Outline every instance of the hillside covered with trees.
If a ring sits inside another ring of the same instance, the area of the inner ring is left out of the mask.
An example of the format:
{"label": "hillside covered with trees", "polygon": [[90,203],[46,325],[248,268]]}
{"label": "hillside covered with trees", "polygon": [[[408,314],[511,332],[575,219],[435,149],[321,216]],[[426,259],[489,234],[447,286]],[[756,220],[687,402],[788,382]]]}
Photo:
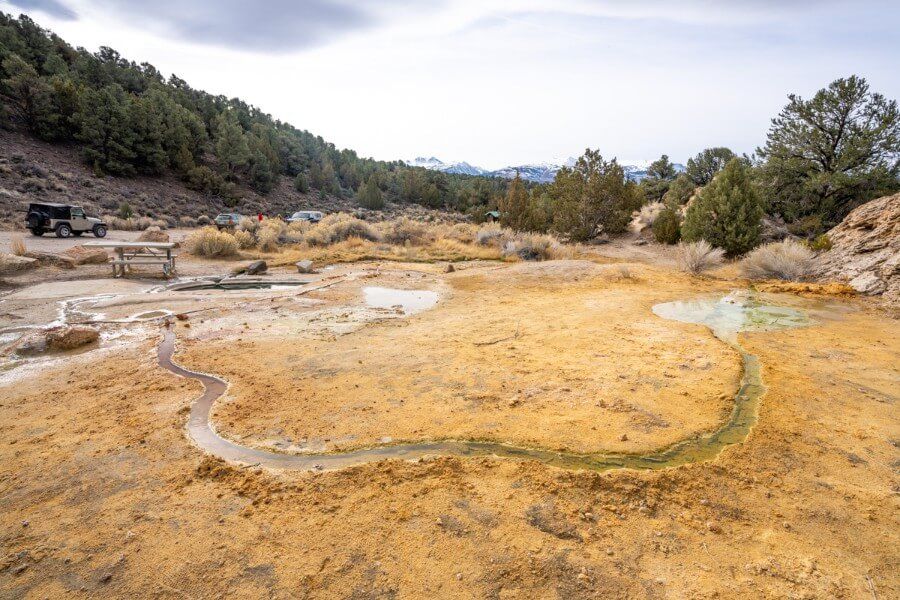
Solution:
{"label": "hillside covered with trees", "polygon": [[75,149],[96,175],[125,178],[175,176],[188,188],[240,211],[247,196],[266,198],[286,177],[298,194],[352,200],[362,191],[358,200],[368,208],[378,209],[386,202],[415,203],[431,208],[477,213],[507,187],[504,180],[446,174],[358,156],[353,150],[340,150],[320,137],[278,120],[242,100],[213,95],[193,88],[175,75],[166,79],[152,64],[131,62],[106,46],[95,53],[71,46],[24,15],[15,18],[0,12],[0,123],[6,130],[23,131],[44,141]]}

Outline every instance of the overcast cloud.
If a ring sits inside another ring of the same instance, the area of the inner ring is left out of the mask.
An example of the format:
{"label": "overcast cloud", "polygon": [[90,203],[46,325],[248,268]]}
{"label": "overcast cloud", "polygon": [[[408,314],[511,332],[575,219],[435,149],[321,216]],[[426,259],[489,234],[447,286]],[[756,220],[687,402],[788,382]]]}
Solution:
{"label": "overcast cloud", "polygon": [[389,160],[427,154],[446,160],[464,160],[490,168],[577,155],[588,145],[623,160],[653,159],[663,152],[682,162],[705,146],[726,145],[739,152],[750,152],[764,141],[767,126],[791,92],[808,96],[838,77],[857,74],[867,77],[873,89],[895,99],[900,95],[900,35],[900,7],[889,1],[771,0],[631,0],[453,0],[407,3],[397,1],[273,0],[266,1],[0,0],[0,10],[25,12],[72,43],[92,49],[109,44],[131,60],[151,62],[166,74],[175,73],[200,89],[243,98],[278,117],[366,155]]}

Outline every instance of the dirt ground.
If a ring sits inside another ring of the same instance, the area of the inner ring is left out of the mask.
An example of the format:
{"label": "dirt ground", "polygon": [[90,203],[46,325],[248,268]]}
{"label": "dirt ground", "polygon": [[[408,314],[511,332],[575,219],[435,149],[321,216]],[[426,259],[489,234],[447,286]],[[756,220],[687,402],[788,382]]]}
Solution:
{"label": "dirt ground", "polygon": [[[105,323],[100,347],[68,355],[12,362],[0,374],[0,597],[287,598],[900,598],[900,521],[898,514],[900,324],[861,298],[771,295],[771,299],[810,310],[814,322],[806,328],[741,335],[741,344],[761,360],[767,390],[751,436],[708,462],[657,471],[568,471],[534,461],[436,456],[416,461],[382,461],[335,471],[295,472],[224,463],[194,447],[184,431],[188,408],[201,391],[199,383],[176,376],[156,365],[159,322]],[[232,384],[212,415],[216,431],[241,444],[283,452],[334,451],[400,441],[439,439],[486,439],[550,449],[644,452],[717,427],[726,418],[741,374],[739,356],[702,326],[663,321],[649,311],[655,303],[726,292],[747,286],[724,269],[713,277],[694,278],[672,271],[663,259],[628,263],[562,261],[534,264],[469,263],[448,274],[440,265],[368,263],[342,266],[317,274],[318,292],[291,289],[214,292],[147,292],[152,283],[80,282],[20,288],[0,298],[0,326],[9,329],[58,319],[61,301],[106,291],[110,297],[77,305],[76,317],[115,321],[164,307],[190,315],[176,324],[179,362],[192,369],[217,374]],[[415,314],[365,305],[364,287],[437,291],[438,304]],[[223,264],[194,261],[193,272],[222,270]]]}

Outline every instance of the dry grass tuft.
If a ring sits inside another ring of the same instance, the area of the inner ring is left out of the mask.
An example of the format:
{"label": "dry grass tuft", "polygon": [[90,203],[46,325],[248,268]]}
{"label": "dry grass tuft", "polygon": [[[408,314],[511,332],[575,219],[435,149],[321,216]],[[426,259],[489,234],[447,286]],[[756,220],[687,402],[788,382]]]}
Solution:
{"label": "dry grass tuft", "polygon": [[239,229],[233,232],[233,236],[237,242],[240,249],[247,249],[252,248],[256,244],[256,240],[253,235],[249,232]]}
{"label": "dry grass tuft", "polygon": [[504,229],[498,224],[487,224],[478,229],[475,235],[474,239],[477,244],[484,246],[494,245],[500,247],[511,232],[511,230]]}
{"label": "dry grass tuft", "polygon": [[506,236],[501,253],[505,258],[514,256],[522,260],[533,261],[547,260],[559,257],[561,246],[556,239],[548,235],[523,233]]}
{"label": "dry grass tuft", "polygon": [[27,253],[27,249],[24,241],[21,236],[14,236],[11,240],[11,250],[13,255],[19,256],[23,256]]}
{"label": "dry grass tuft", "polygon": [[381,226],[382,236],[383,240],[391,244],[404,245],[424,245],[434,240],[434,231],[435,227],[429,227],[427,224],[404,217],[385,222]]}
{"label": "dry grass tuft", "polygon": [[381,235],[373,226],[366,222],[345,213],[328,214],[306,234],[305,241],[311,246],[326,246],[353,238],[358,238],[371,241],[380,241]]}
{"label": "dry grass tuft", "polygon": [[159,227],[162,231],[168,227],[168,222],[161,219],[153,219],[149,217],[133,217],[125,219],[111,215],[107,215],[102,218],[107,224],[109,229],[113,230],[134,231],[142,231],[154,226]]}
{"label": "dry grass tuft", "polygon": [[237,239],[232,234],[222,231],[210,226],[191,233],[185,240],[185,246],[189,253],[199,256],[214,258],[223,257],[230,257],[238,254],[239,246]]}
{"label": "dry grass tuft", "polygon": [[745,276],[751,279],[778,279],[788,281],[799,281],[809,276],[812,272],[814,253],[806,246],[793,240],[787,239],[780,242],[775,242],[763,245],[750,252],[740,263],[740,267]]}
{"label": "dry grass tuft", "polygon": [[239,221],[237,228],[244,231],[251,233],[255,233],[259,226],[259,219],[247,216],[242,216]]}
{"label": "dry grass tuft", "polygon": [[724,250],[717,248],[713,248],[709,243],[704,240],[690,243],[679,243],[676,249],[676,262],[679,268],[683,271],[694,274],[698,274],[722,264],[724,256]]}

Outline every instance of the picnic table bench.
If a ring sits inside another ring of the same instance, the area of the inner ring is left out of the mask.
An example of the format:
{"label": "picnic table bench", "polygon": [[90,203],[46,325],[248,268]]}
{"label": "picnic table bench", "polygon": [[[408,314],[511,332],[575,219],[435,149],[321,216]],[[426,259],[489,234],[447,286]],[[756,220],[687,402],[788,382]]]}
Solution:
{"label": "picnic table bench", "polygon": [[175,243],[169,242],[127,242],[105,241],[86,242],[84,245],[89,247],[110,248],[115,252],[115,256],[110,259],[109,263],[112,267],[113,277],[123,277],[131,270],[130,266],[145,265],[155,265],[162,266],[163,272],[167,278],[175,272],[175,255],[171,252],[175,247]]}

